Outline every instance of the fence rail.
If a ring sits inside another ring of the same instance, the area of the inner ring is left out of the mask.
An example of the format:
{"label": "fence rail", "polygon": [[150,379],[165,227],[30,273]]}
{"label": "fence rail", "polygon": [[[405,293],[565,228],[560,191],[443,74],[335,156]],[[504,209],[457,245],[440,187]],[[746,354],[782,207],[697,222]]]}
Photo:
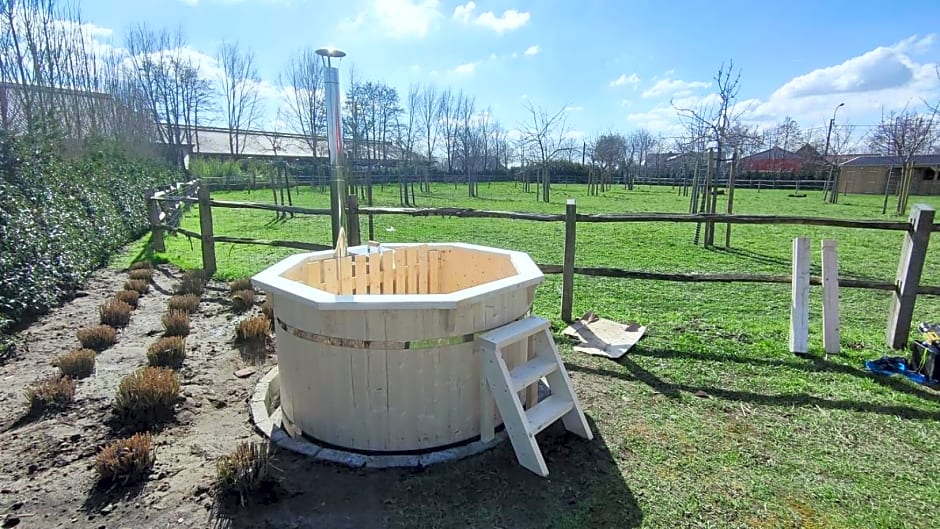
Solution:
{"label": "fence rail", "polygon": [[[542,222],[564,222],[564,264],[539,264],[544,274],[562,274],[561,318],[571,322],[574,291],[574,275],[682,282],[756,283],[785,284],[792,281],[791,275],[768,275],[725,273],[672,273],[575,266],[575,242],[578,223],[641,222],[680,222],[767,225],[779,224],[825,226],[841,228],[904,231],[905,235],[895,283],[863,279],[839,278],[839,286],[847,288],[869,289],[893,292],[886,341],[894,348],[904,348],[909,336],[912,314],[917,295],[940,295],[940,286],[919,285],[930,232],[940,231],[940,224],[933,224],[933,209],[923,205],[915,205],[908,221],[859,220],[800,216],[711,214],[639,213],[611,214],[578,214],[574,200],[569,200],[564,214],[477,210],[466,208],[417,208],[359,207],[354,194],[346,201],[349,245],[360,245],[360,215],[406,215],[415,217],[436,216],[462,218],[495,218]],[[214,200],[209,197],[209,186],[189,184],[196,189],[199,198],[193,198],[191,191],[174,195],[158,192],[151,196],[149,202],[154,248],[163,251],[163,232],[169,231],[201,240],[204,269],[211,274],[216,270],[215,243],[250,244],[318,251],[330,249],[334,246],[300,241],[271,240],[219,235],[213,235],[212,208],[252,209],[288,213],[329,216],[331,210],[250,202]],[[153,214],[166,204],[187,205],[197,201],[200,209],[200,233],[187,230]],[[811,277],[811,285],[822,285],[822,278]]]}

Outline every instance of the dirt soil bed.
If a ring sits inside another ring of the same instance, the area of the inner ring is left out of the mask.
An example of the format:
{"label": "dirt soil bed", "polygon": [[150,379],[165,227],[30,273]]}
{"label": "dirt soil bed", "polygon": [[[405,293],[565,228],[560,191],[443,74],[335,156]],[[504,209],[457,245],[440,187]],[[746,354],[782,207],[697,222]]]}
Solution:
{"label": "dirt soil bed", "polygon": [[[135,487],[104,490],[96,486],[95,455],[110,441],[122,436],[111,427],[111,407],[119,380],[146,363],[146,348],[162,335],[161,317],[181,272],[163,264],[155,270],[153,289],[142,297],[128,327],[120,332],[117,344],[98,354],[95,375],[78,381],[75,402],[64,412],[28,419],[23,391],[32,382],[57,373],[51,362],[56,355],[77,348],[76,329],[98,323],[98,306],[120,288],[128,276],[123,271],[99,270],[75,299],[30,325],[15,338],[29,346],[0,367],[0,515],[3,527],[79,527],[110,528],[176,527],[262,527],[293,528],[446,526],[452,523],[474,525],[473,504],[480,500],[501,511],[508,526],[541,525],[554,517],[539,504],[544,495],[562,492],[579,496],[576,469],[586,460],[616,473],[609,454],[595,454],[589,443],[579,447],[583,453],[572,459],[565,433],[544,434],[542,445],[548,459],[557,454],[570,461],[553,463],[560,479],[550,488],[515,465],[509,444],[468,460],[427,469],[395,470],[358,470],[308,460],[295,454],[280,452],[275,457],[277,483],[245,508],[219,507],[211,488],[217,458],[231,452],[241,440],[262,440],[249,421],[248,402],[256,382],[277,360],[273,353],[259,365],[241,357],[232,343],[234,326],[240,319],[260,311],[260,301],[248,314],[236,315],[231,310],[226,283],[210,281],[197,314],[193,314],[186,361],[179,372],[182,390],[175,421],[155,433],[156,463],[147,481]],[[247,366],[258,370],[243,379],[234,374]]]}

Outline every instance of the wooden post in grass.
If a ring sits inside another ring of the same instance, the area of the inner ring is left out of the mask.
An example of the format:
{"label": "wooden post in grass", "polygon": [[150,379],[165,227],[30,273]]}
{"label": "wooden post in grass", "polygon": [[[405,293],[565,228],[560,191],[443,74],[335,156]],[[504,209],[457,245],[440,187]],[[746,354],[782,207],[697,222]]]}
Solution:
{"label": "wooden post in grass", "polygon": [[573,286],[575,255],[576,231],[576,203],[575,199],[567,199],[566,203],[565,228],[562,297],[561,314],[563,321],[568,322],[573,321],[572,315],[573,295]]}
{"label": "wooden post in grass", "polygon": [[348,242],[349,246],[357,246],[361,244],[360,225],[358,202],[357,194],[349,194],[346,201],[348,230]]}
{"label": "wooden post in grass", "polygon": [[[733,214],[733,205],[735,185],[735,171],[738,165],[738,152],[736,148],[733,152],[731,164],[729,171],[727,185],[727,214]],[[725,244],[725,249],[730,248],[731,230],[731,223],[726,223]]]}
{"label": "wooden post in grass", "polygon": [[793,242],[792,271],[792,292],[790,326],[789,346],[792,353],[799,354],[804,354],[808,352],[808,331],[810,276],[810,239],[803,237],[796,237]]}
{"label": "wooden post in grass", "polygon": [[198,193],[200,221],[201,247],[202,251],[203,269],[210,278],[216,271],[216,266],[215,243],[213,231],[213,225],[210,201],[210,193],[208,185],[204,182],[200,182]]}
{"label": "wooden post in grass", "polygon": [[904,237],[896,278],[896,290],[892,298],[889,313],[886,340],[887,345],[895,349],[903,349],[907,344],[919,285],[935,214],[935,209],[925,204],[916,204],[912,207],[909,219],[911,227]]}
{"label": "wooden post in grass", "polygon": [[159,227],[161,223],[160,215],[161,211],[159,203],[155,198],[155,193],[153,189],[148,194],[148,215],[152,233],[151,240],[152,249],[157,252],[161,252],[165,251],[165,242],[163,229]]}
{"label": "wooden post in grass", "polygon": [[822,325],[824,348],[826,354],[838,354],[840,350],[840,312],[837,243],[832,239],[822,240],[822,275],[823,297],[823,320]]}

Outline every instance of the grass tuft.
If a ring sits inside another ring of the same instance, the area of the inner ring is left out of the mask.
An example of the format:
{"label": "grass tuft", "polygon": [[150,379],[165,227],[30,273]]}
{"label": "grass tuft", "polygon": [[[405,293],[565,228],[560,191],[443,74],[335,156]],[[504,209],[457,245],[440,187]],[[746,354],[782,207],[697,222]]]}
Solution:
{"label": "grass tuft", "polygon": [[271,478],[271,465],[272,451],[269,442],[256,443],[248,441],[243,441],[237,446],[231,455],[224,456],[217,461],[215,489],[219,498],[237,497],[240,505],[244,506],[251,495],[259,491]]}
{"label": "grass tuft", "polygon": [[54,363],[58,368],[61,374],[72,379],[78,379],[90,376],[94,371],[96,359],[96,354],[94,350],[88,349],[79,349],[58,356],[54,359]]}
{"label": "grass tuft", "polygon": [[147,281],[136,279],[131,279],[126,281],[124,285],[124,289],[129,290],[134,290],[143,295],[149,292],[150,288],[150,283]]}
{"label": "grass tuft", "polygon": [[159,367],[144,367],[128,375],[120,382],[115,399],[114,412],[121,424],[136,430],[148,429],[167,421],[174,416],[176,402],[179,396],[180,387],[178,378],[173,370]]}
{"label": "grass tuft", "polygon": [[137,270],[152,270],[153,266],[150,262],[146,261],[139,261],[132,264],[129,268],[130,271]]}
{"label": "grass tuft", "polygon": [[264,316],[270,321],[270,327],[273,331],[274,321],[275,322],[273,305],[270,299],[268,297],[262,305],[261,309]]}
{"label": "grass tuft", "polygon": [[121,290],[115,294],[114,299],[126,303],[132,307],[132,309],[137,309],[139,301],[140,293],[135,290]]}
{"label": "grass tuft", "polygon": [[168,367],[174,369],[179,369],[182,365],[186,357],[185,348],[185,341],[182,337],[176,336],[160,338],[148,348],[147,355],[149,365],[156,367]]}
{"label": "grass tuft", "polygon": [[133,309],[128,303],[115,299],[110,299],[103,304],[99,309],[100,321],[103,325],[108,325],[115,328],[122,328],[127,326],[130,320],[131,313]]}
{"label": "grass tuft", "polygon": [[181,310],[170,310],[162,316],[162,321],[165,336],[173,336],[184,337],[189,335],[190,331],[190,321],[188,312]]}
{"label": "grass tuft", "polygon": [[106,349],[117,342],[117,334],[113,327],[106,325],[97,325],[80,329],[76,333],[78,340],[83,348],[89,349],[100,352]]}
{"label": "grass tuft", "polygon": [[144,479],[152,469],[155,459],[152,437],[150,433],[137,433],[128,438],[116,440],[105,447],[97,456],[95,460],[95,466],[100,482],[127,485]]}
{"label": "grass tuft", "polygon": [[189,295],[201,296],[205,289],[205,282],[198,277],[188,276],[184,276],[176,287],[174,292],[178,295],[190,294]]}
{"label": "grass tuft", "polygon": [[64,410],[73,401],[76,385],[72,378],[56,376],[41,380],[28,387],[25,392],[29,415],[41,415],[48,412]]}
{"label": "grass tuft", "polygon": [[189,313],[193,313],[198,310],[200,303],[200,299],[198,296],[191,294],[183,294],[181,295],[175,295],[171,297],[168,303],[168,310],[183,311]]}
{"label": "grass tuft", "polygon": [[255,297],[255,291],[250,289],[243,289],[235,292],[232,296],[232,308],[234,312],[240,314],[246,312],[253,306]]}

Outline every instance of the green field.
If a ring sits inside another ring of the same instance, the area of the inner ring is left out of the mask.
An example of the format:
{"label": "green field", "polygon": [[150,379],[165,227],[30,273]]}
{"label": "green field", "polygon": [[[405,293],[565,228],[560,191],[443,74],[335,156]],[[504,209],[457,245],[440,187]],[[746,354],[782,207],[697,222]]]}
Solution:
{"label": "green field", "polygon": [[[565,344],[562,351],[599,438],[588,448],[572,440],[567,471],[582,473],[540,495],[543,510],[533,527],[933,527],[940,492],[940,393],[898,380],[871,376],[860,369],[863,361],[890,352],[883,346],[889,293],[848,288],[842,291],[842,355],[821,359],[821,290],[812,292],[810,346],[817,360],[800,360],[786,351],[790,296],[789,285],[700,284],[576,277],[574,313],[592,310],[605,317],[648,325],[648,337],[620,363],[574,353]],[[735,272],[789,274],[792,237],[812,237],[814,273],[819,274],[819,240],[837,238],[843,277],[894,281],[902,237],[900,232],[797,226],[733,226],[731,249],[706,250],[692,244],[695,224],[661,223],[579,224],[576,265],[674,272]],[[527,251],[540,263],[562,263],[563,224],[525,221],[392,216],[375,217],[375,238],[382,242],[462,241]],[[553,203],[544,205],[512,184],[480,185],[481,198],[467,199],[466,188],[436,183],[431,196],[418,196],[419,206],[453,206],[516,211],[563,212],[565,198],[576,197],[580,213],[659,211],[686,212],[689,200],[667,187],[611,190],[601,197],[588,197],[585,186],[553,186]],[[455,478],[446,470],[406,476],[411,493],[396,505],[405,522],[425,509],[450,513],[433,526],[527,526],[507,521],[507,506],[488,490],[493,502],[455,501],[433,492]],[[838,205],[826,205],[817,191],[804,198],[788,198],[789,191],[736,191],[735,213],[823,216],[859,219],[899,217],[881,215],[881,197],[845,196]],[[215,234],[328,243],[329,218],[301,216],[278,222],[270,211],[213,209]],[[269,247],[219,244],[216,249],[220,277],[250,276],[294,251]],[[199,242],[168,236],[166,253],[153,256],[187,268],[201,267]],[[538,292],[534,311],[559,324],[561,276],[548,276]],[[920,297],[914,320],[940,320],[940,298]],[[328,197],[307,188],[294,192],[294,205],[328,207]],[[940,285],[940,251],[929,252],[923,283]],[[270,191],[213,193],[217,199],[271,201]],[[376,205],[397,205],[397,187],[376,190]],[[142,239],[116,261],[118,266],[148,252]],[[183,227],[199,231],[196,210],[184,217]],[[940,206],[938,197],[914,197],[912,201]],[[715,242],[724,242],[724,225],[717,225]],[[577,488],[574,501],[564,493],[568,486]],[[503,484],[539,488],[540,482]]]}

